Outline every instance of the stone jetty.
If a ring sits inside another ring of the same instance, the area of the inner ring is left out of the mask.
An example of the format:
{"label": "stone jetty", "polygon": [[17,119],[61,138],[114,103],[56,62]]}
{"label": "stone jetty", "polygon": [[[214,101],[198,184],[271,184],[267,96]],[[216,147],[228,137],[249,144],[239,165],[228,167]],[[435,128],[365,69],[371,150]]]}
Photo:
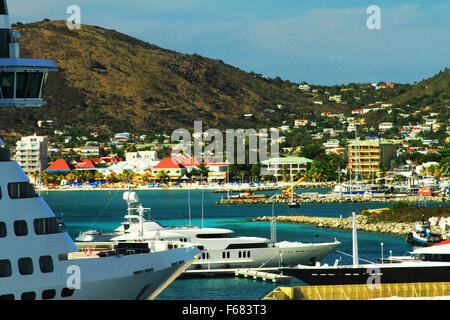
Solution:
{"label": "stone jetty", "polygon": [[[445,196],[398,196],[394,195],[364,196],[343,196],[328,194],[307,193],[303,193],[299,199],[303,203],[345,203],[368,202],[396,202],[400,201],[409,202],[446,202],[449,198]],[[239,199],[227,198],[223,199],[217,204],[273,204],[271,203],[280,204],[287,204],[292,200],[288,198],[283,198],[276,194],[275,196],[267,198],[237,198]]]}
{"label": "stone jetty", "polygon": [[[276,221],[279,223],[304,224],[312,224],[318,227],[323,228],[350,230],[352,229],[352,217],[344,218],[312,217],[310,216],[278,216]],[[356,216],[357,228],[360,231],[364,231],[382,233],[386,233],[405,236],[414,229],[414,223],[399,222],[397,223],[388,222],[370,223],[369,224],[368,217],[362,214]],[[449,230],[443,230],[437,225],[431,225],[431,233],[441,234],[444,240],[450,238],[450,234]],[[253,221],[271,221],[272,217],[263,216],[251,220]],[[380,210],[389,210],[386,208],[384,209],[371,209],[364,212],[368,212],[373,213]]]}

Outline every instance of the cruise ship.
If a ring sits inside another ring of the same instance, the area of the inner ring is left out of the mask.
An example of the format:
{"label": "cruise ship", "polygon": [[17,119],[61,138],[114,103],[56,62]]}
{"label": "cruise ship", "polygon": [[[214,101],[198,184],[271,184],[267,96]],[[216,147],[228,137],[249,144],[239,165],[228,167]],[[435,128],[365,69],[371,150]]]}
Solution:
{"label": "cruise ship", "polygon": [[216,228],[206,228],[195,226],[178,226],[164,227],[156,221],[150,219],[150,208],[145,208],[140,204],[138,195],[134,192],[126,191],[123,196],[128,205],[127,213],[121,226],[112,232],[101,232],[97,230],[82,231],[75,241],[109,241],[126,242],[139,240],[146,241],[159,239],[192,243],[196,245],[202,252],[200,258],[191,265],[190,270],[206,270],[217,269],[275,267],[286,266],[293,266],[298,264],[313,265],[324,258],[340,244],[338,240],[322,243],[308,243],[284,241],[276,242],[276,228],[275,221],[272,222],[272,239],[257,237],[233,236],[234,232],[230,229]]}
{"label": "cruise ship", "polygon": [[[153,299],[163,290],[195,260],[200,252],[196,247],[189,243],[156,241],[148,242],[134,242],[123,244],[113,242],[105,243],[86,243],[80,247],[75,244],[66,232],[61,231],[54,213],[42,198],[37,195],[27,176],[17,162],[10,160],[9,150],[0,139],[0,300],[52,300],[57,299],[96,300],[115,299],[119,300],[140,299]],[[6,0],[0,0],[0,107],[38,107],[44,104],[42,93],[48,72],[57,71],[58,67],[52,60],[24,59],[19,57],[19,34],[11,31]]]}

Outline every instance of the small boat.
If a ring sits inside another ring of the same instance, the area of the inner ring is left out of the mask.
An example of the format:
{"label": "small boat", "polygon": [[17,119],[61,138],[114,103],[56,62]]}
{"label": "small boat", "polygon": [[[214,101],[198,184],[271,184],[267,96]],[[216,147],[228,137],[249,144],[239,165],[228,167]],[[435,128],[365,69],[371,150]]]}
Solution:
{"label": "small boat", "polygon": [[414,246],[430,246],[434,244],[438,243],[442,241],[441,235],[437,234],[432,234],[431,231],[430,223],[425,221],[423,218],[421,222],[416,222],[415,225],[414,231],[408,234],[406,240],[409,243]]}
{"label": "small boat", "polygon": [[301,205],[301,202],[296,201],[292,201],[289,203],[289,207],[292,208],[297,208],[301,207],[302,203]]}

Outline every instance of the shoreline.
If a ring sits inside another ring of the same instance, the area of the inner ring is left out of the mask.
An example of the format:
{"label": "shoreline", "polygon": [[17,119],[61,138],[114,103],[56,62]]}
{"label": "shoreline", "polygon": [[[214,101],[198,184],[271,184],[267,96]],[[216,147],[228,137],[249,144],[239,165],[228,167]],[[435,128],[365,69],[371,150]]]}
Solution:
{"label": "shoreline", "polygon": [[[352,217],[344,218],[314,217],[310,216],[277,216],[276,221],[281,223],[296,224],[310,224],[315,225],[320,228],[347,230],[352,230]],[[413,230],[415,223],[413,222],[409,223],[405,222],[390,222],[368,223],[368,217],[364,215],[358,214],[356,218],[357,231],[361,231],[383,233],[393,234],[394,235],[405,236]],[[446,233],[444,232],[437,226],[432,225],[431,228],[432,233],[441,234],[444,240],[449,239],[450,237],[450,232]],[[248,220],[251,222],[270,222],[273,217],[263,216]],[[386,210],[389,208],[383,208],[379,209],[375,209],[365,210],[366,213],[375,213],[381,210]]]}
{"label": "shoreline", "polygon": [[[177,186],[168,186],[154,187],[135,185],[112,185],[95,187],[91,186],[64,186],[35,188],[36,191],[93,191],[130,190],[168,190],[166,191],[175,190],[214,190],[215,193],[232,193],[250,191],[255,192],[272,191],[281,190],[290,187],[291,183],[280,182],[277,184],[268,184],[257,186],[252,186],[247,183],[237,185],[235,184],[225,184],[221,185],[215,184],[181,184]],[[299,190],[320,189],[327,189],[332,187],[335,183],[306,183],[298,186],[295,188]]]}

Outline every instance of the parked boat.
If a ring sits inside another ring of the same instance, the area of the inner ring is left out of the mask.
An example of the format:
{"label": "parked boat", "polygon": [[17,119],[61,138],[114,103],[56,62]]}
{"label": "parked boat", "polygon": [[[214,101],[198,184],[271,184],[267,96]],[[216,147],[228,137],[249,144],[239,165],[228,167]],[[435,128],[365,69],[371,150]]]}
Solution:
{"label": "parked boat", "polygon": [[429,246],[438,243],[442,241],[441,235],[437,234],[431,234],[431,228],[430,223],[423,220],[415,223],[415,227],[413,231],[407,235],[406,241],[414,246]]}
{"label": "parked boat", "polygon": [[409,255],[384,258],[380,259],[377,263],[372,263],[360,264],[358,259],[356,233],[356,222],[354,222],[353,253],[353,265],[339,265],[337,259],[332,267],[326,264],[322,265],[318,263],[314,266],[301,266],[282,268],[282,272],[287,275],[293,276],[310,285],[363,284],[374,285],[382,283],[434,282],[446,282],[450,281],[450,239],[433,245],[429,247],[417,249],[409,253]]}
{"label": "parked boat", "polygon": [[125,222],[113,232],[105,233],[94,230],[83,232],[75,239],[79,241],[93,241],[109,239],[115,241],[134,241],[139,238],[145,241],[159,239],[194,243],[202,252],[201,257],[191,265],[190,269],[248,268],[266,267],[293,266],[299,264],[313,264],[321,260],[341,243],[336,240],[331,242],[317,243],[287,242],[289,241],[276,242],[275,218],[272,223],[272,239],[256,237],[233,236],[234,232],[228,229],[218,228],[205,228],[191,225],[164,227],[156,221],[150,220],[150,208],[144,208],[142,204],[138,204],[139,198],[134,192],[124,192],[124,198],[127,202],[128,206]]}

